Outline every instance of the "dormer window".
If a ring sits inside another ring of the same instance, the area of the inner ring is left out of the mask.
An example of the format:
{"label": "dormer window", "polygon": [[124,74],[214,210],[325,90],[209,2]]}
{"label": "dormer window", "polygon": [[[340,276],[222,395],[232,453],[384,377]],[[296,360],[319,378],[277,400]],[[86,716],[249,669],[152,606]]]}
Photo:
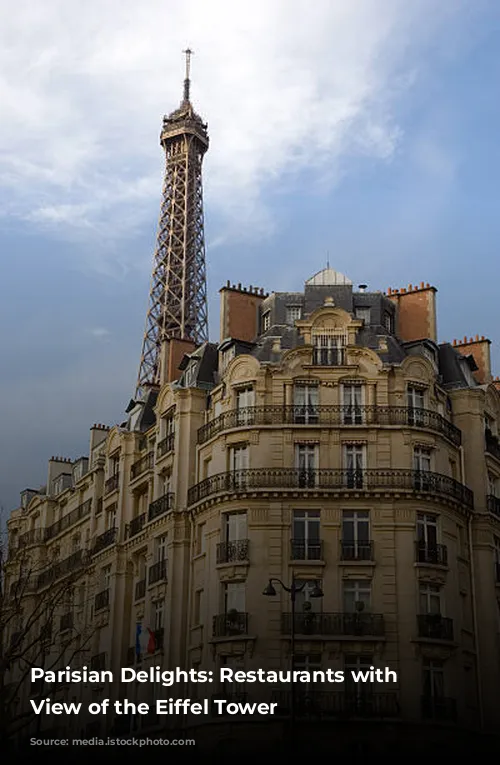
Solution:
{"label": "dormer window", "polygon": [[388,311],[384,312],[383,320],[383,324],[386,331],[392,334],[394,331],[394,324],[393,317]]}
{"label": "dormer window", "polygon": [[272,312],[268,311],[263,314],[262,319],[262,331],[265,332],[269,330],[271,325],[271,313]]}
{"label": "dormer window", "polygon": [[336,329],[328,331],[323,329],[319,332],[313,332],[313,339],[314,350],[313,359],[313,364],[320,366],[338,366],[345,364],[345,351],[347,344],[347,337],[345,331]]}
{"label": "dormer window", "polygon": [[366,326],[370,325],[371,317],[371,311],[370,307],[357,307],[355,310],[355,315],[356,319],[364,320],[363,321]]}
{"label": "dormer window", "polygon": [[231,360],[235,357],[236,353],[236,347],[234,344],[221,352],[221,361],[220,372],[223,373],[229,364]]}
{"label": "dormer window", "polygon": [[196,382],[197,362],[195,359],[195,361],[191,361],[185,373],[185,386],[190,387],[194,386]]}
{"label": "dormer window", "polygon": [[301,319],[302,311],[302,307],[299,305],[291,305],[287,306],[286,313],[286,321],[288,325],[293,326],[296,321]]}

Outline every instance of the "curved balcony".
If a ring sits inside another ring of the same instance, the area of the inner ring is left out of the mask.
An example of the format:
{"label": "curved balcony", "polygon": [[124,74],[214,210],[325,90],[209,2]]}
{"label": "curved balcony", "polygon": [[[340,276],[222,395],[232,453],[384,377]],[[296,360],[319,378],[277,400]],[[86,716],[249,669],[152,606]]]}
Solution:
{"label": "curved balcony", "polygon": [[437,412],[421,408],[370,406],[291,406],[272,405],[237,409],[223,413],[200,428],[197,436],[199,445],[203,444],[219,433],[231,429],[258,426],[317,426],[356,427],[389,426],[410,427],[431,430],[445,437],[458,447],[461,443],[461,431]]}
{"label": "curved balcony", "polygon": [[473,509],[473,493],[468,487],[447,476],[435,473],[400,469],[368,469],[359,471],[332,469],[303,470],[291,468],[262,468],[238,470],[216,474],[191,487],[188,492],[188,505],[193,505],[211,496],[222,493],[241,494],[258,492],[299,490],[319,492],[389,492],[436,496],[457,502],[468,509]]}

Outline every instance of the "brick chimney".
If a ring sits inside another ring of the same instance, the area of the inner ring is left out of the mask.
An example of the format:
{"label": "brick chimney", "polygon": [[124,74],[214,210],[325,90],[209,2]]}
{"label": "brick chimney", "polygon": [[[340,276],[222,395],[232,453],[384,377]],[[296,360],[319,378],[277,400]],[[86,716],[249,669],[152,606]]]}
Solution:
{"label": "brick chimney", "polygon": [[409,284],[408,288],[396,289],[389,288],[385,296],[396,305],[396,334],[404,342],[409,342],[427,339],[437,342],[436,300],[435,295],[438,289],[421,281],[420,286]]}
{"label": "brick chimney", "polygon": [[231,285],[229,281],[220,291],[221,298],[220,311],[220,341],[230,338],[252,343],[256,340],[259,330],[259,307],[263,300],[268,296],[263,289],[251,286],[247,288],[239,285]]}
{"label": "brick chimney", "polygon": [[475,338],[470,338],[464,337],[463,340],[453,340],[453,347],[464,356],[472,355],[479,370],[473,373],[474,377],[479,384],[486,384],[492,382],[490,350],[491,341],[483,336],[476,335]]}
{"label": "brick chimney", "polygon": [[196,344],[192,341],[187,339],[173,338],[162,340],[162,345],[160,359],[160,381],[161,385],[179,379],[180,375],[179,366],[185,354],[191,354],[196,348]]}

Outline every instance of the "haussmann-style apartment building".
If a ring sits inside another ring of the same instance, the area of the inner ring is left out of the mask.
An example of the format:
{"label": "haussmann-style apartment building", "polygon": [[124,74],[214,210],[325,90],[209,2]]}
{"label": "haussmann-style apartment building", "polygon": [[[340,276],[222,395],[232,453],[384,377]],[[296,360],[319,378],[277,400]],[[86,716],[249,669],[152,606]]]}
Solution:
{"label": "haussmann-style apartment building", "polygon": [[[296,669],[388,667],[398,673],[398,683],[375,686],[301,686],[296,689],[295,716],[303,725],[320,719],[343,730],[352,722],[377,731],[377,725],[414,734],[416,747],[424,729],[437,740],[452,731],[498,731],[500,724],[500,382],[491,375],[488,339],[478,337],[437,344],[435,288],[426,284],[384,292],[368,291],[328,267],[305,282],[303,292],[265,294],[262,289],[228,284],[221,290],[220,341],[195,347],[190,341],[164,340],[161,352],[162,384],[140,402],[131,401],[123,425],[91,427],[89,455],[78,460],[51,458],[46,487],[21,493],[21,506],[9,516],[5,595],[23,604],[5,637],[10,646],[27,639],[24,620],[34,606],[67,582],[67,593],[47,624],[45,667],[59,650],[72,665],[119,671],[121,666],[216,669],[225,665],[241,669],[288,668],[293,630]],[[290,690],[285,686],[255,690],[250,686],[189,686],[179,691],[146,684],[135,691],[135,700],[149,702],[168,696],[274,700],[280,714],[251,724],[265,736],[290,714]],[[86,726],[86,734],[155,732],[167,722],[151,714],[141,718],[99,717]],[[114,686],[65,686],[37,691],[59,701],[131,698],[129,688]],[[223,736],[224,719],[189,718],[181,724],[198,738]],[[294,577],[305,585],[298,591],[292,625],[290,595],[276,582],[274,598],[262,594],[271,578],[289,586]],[[150,647],[137,656],[137,625],[153,634]],[[66,717],[58,724],[78,735],[80,721]],[[14,688],[20,667],[13,661],[5,680]],[[22,704],[30,686],[18,689],[12,703]]]}

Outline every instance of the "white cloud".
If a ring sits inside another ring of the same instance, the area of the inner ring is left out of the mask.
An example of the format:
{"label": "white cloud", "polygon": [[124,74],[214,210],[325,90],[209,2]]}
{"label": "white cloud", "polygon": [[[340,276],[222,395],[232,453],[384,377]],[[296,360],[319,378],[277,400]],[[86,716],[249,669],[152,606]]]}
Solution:
{"label": "white cloud", "polygon": [[384,160],[392,156],[402,135],[393,106],[415,76],[414,53],[421,55],[451,15],[457,13],[463,3],[445,0],[438,5],[432,0],[314,0],[256,0],[250,5],[222,0],[142,0],[89,0],[83,5],[75,0],[19,0],[14,4],[0,0],[2,16],[0,27],[0,184],[5,192],[4,214],[17,216],[36,226],[48,226],[57,235],[101,242],[99,252],[114,257],[111,241],[132,235],[159,205],[163,159],[158,139],[162,113],[178,106],[182,85],[182,49],[188,44],[194,48],[192,97],[196,108],[208,122],[211,144],[206,160],[206,195],[213,211],[220,213],[221,229],[212,233],[217,241],[272,231],[273,221],[262,200],[268,184],[280,184],[284,189],[304,167],[313,171],[315,179],[331,182],[343,172],[348,158],[362,156]]}
{"label": "white cloud", "polygon": [[100,339],[104,339],[110,336],[111,332],[107,329],[102,327],[96,327],[98,328],[93,328],[90,330],[90,334],[94,337]]}

